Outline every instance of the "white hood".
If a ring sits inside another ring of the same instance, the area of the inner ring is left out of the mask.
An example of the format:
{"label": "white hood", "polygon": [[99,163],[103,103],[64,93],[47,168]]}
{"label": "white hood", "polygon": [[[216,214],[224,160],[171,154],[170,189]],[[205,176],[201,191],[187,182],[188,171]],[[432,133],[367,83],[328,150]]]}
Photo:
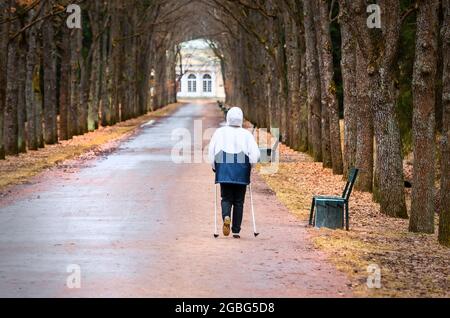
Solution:
{"label": "white hood", "polygon": [[246,129],[242,128],[243,122],[243,111],[238,107],[232,107],[227,114],[227,125],[216,130],[216,131],[211,139],[209,147],[209,161],[214,165],[215,156],[222,150],[228,154],[238,154],[242,152],[249,157],[250,163],[254,164],[258,162],[260,155],[260,151],[253,135]]}
{"label": "white hood", "polygon": [[238,127],[242,127],[243,123],[243,114],[242,110],[238,107],[233,107],[227,111],[227,125],[230,126]]}

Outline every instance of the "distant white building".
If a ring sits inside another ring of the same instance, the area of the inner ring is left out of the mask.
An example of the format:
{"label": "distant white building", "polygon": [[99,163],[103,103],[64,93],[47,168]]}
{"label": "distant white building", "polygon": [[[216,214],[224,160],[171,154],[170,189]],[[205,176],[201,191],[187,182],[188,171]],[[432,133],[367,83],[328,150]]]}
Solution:
{"label": "distant white building", "polygon": [[179,58],[177,65],[177,78],[181,78],[178,84],[178,89],[177,98],[209,98],[225,100],[225,93],[220,61],[209,46],[202,40],[194,40],[183,44],[180,54],[181,60]]}

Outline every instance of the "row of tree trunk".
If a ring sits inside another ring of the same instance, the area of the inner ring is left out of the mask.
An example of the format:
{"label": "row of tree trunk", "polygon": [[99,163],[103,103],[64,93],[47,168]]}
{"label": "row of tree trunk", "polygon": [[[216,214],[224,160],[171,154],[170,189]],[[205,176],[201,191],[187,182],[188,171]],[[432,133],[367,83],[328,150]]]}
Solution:
{"label": "row of tree trunk", "polygon": [[[77,17],[65,11],[68,5],[75,3],[68,1],[45,0],[37,1],[0,0],[0,158],[42,148],[47,144],[53,144],[96,129],[145,114],[149,111],[176,101],[175,91],[167,88],[167,81],[174,72],[174,66],[168,67],[174,61],[160,61],[161,56],[166,56],[167,45],[162,36],[156,37],[154,24],[160,12],[158,3],[137,1],[80,1],[81,15]],[[75,22],[80,17],[81,28],[70,28],[68,22]],[[155,94],[151,94],[152,82]],[[151,80],[154,72],[156,80]]]}
{"label": "row of tree trunk", "polygon": [[[324,167],[332,168],[334,173],[346,175],[351,167],[359,168],[360,172],[356,186],[359,190],[372,192],[374,200],[380,203],[381,212],[392,217],[408,218],[405,196],[402,145],[397,108],[398,100],[399,49],[402,26],[411,14],[416,17],[416,48],[412,82],[413,102],[413,149],[414,155],[412,201],[410,215],[410,230],[414,232],[434,233],[435,229],[436,153],[438,136],[442,136],[440,171],[441,175],[439,241],[445,245],[450,245],[449,146],[449,49],[449,2],[436,0],[411,1],[410,6],[403,10],[405,3],[398,1],[378,1],[381,14],[381,28],[369,28],[366,0],[350,0],[331,1],[323,0],[298,0],[272,1],[268,0],[251,5],[244,1],[213,1],[222,12],[222,20],[236,22],[234,47],[224,49],[230,69],[226,85],[228,104],[242,106],[249,119],[260,127],[279,128],[281,140],[295,149],[309,152],[316,161],[321,161]],[[337,60],[333,56],[333,51],[339,51],[343,91],[342,113],[337,98],[335,81]],[[439,51],[443,57],[442,96],[437,96],[437,70]],[[443,120],[442,132],[435,125],[435,102],[442,98]],[[340,36],[340,47],[333,46],[331,25],[337,17]],[[343,118],[343,144],[341,144],[340,118]]]}

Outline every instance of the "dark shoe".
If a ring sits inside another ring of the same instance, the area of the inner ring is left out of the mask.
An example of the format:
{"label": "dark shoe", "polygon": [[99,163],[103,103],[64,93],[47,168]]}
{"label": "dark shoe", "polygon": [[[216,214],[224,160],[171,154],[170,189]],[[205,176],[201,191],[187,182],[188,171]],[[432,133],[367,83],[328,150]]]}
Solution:
{"label": "dark shoe", "polygon": [[224,220],[223,228],[223,232],[224,236],[229,236],[230,232],[230,230],[231,218],[228,216],[226,216]]}
{"label": "dark shoe", "polygon": [[238,239],[240,239],[240,235],[238,234],[233,234],[233,238]]}

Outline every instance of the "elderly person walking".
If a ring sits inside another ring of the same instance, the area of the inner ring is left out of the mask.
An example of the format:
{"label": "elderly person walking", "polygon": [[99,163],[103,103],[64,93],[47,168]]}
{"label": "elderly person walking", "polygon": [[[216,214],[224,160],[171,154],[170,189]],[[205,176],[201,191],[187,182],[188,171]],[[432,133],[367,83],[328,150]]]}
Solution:
{"label": "elderly person walking", "polygon": [[252,166],[257,163],[260,157],[260,151],[253,135],[247,130],[242,128],[243,122],[243,111],[238,107],[232,107],[227,114],[227,125],[216,130],[210,142],[209,149],[209,159],[212,164],[215,175],[215,183],[220,184],[221,190],[221,203],[223,223],[223,234],[229,237],[231,221],[232,225],[231,229],[234,238],[240,238],[241,227],[243,215],[243,210],[247,185],[249,185]]}

